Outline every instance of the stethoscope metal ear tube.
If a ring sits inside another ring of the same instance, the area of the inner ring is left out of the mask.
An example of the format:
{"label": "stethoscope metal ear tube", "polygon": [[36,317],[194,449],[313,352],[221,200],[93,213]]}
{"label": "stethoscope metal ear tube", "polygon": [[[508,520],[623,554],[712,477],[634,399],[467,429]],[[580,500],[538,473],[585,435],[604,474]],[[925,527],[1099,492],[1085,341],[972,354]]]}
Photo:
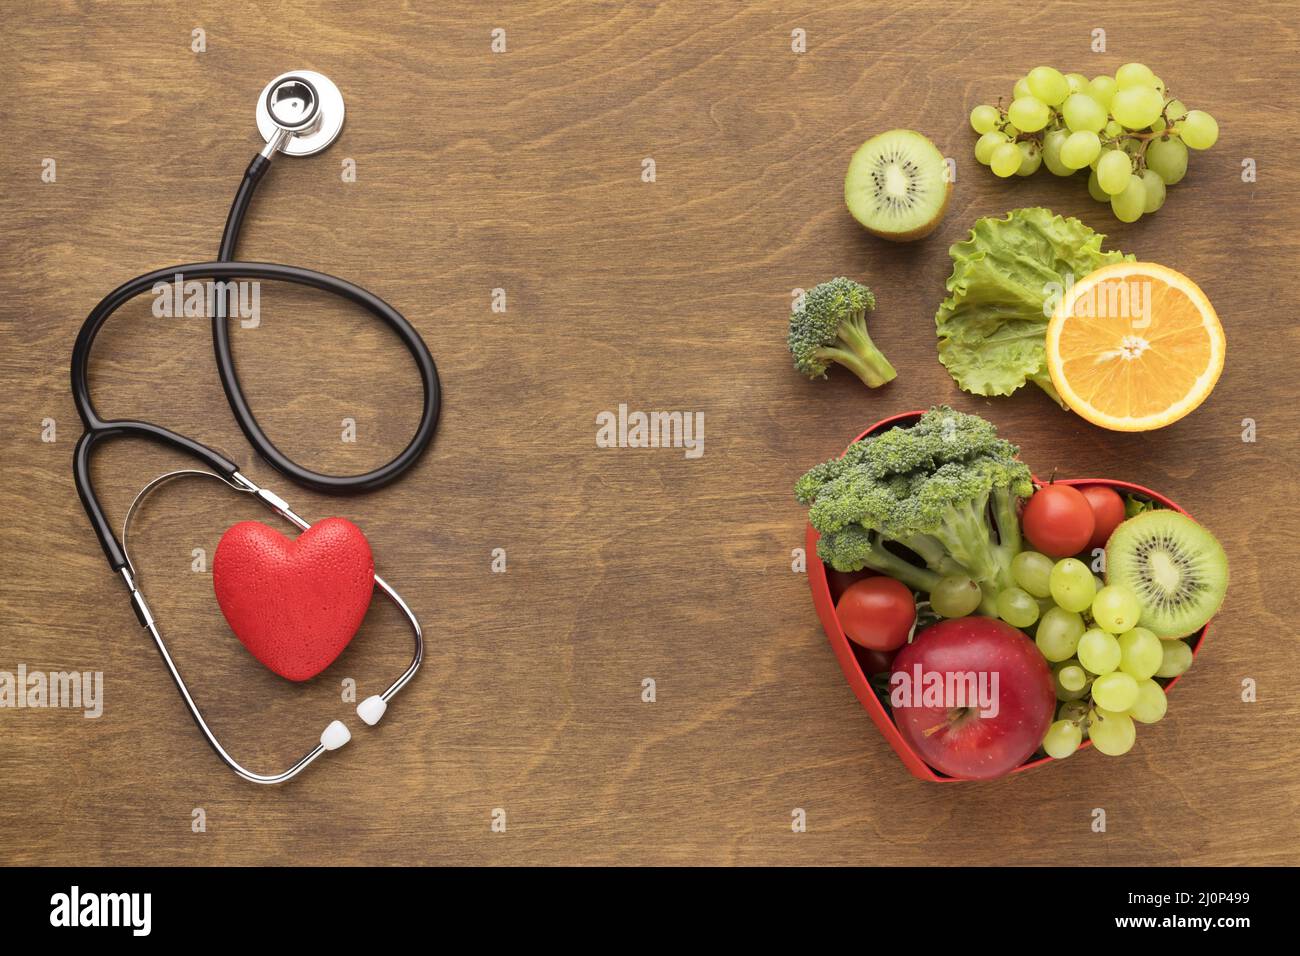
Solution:
{"label": "stethoscope metal ear tube", "polygon": [[[310,526],[278,496],[247,479],[230,459],[199,442],[149,422],[100,418],[91,398],[88,381],[89,356],[96,336],[109,317],[128,300],[176,277],[213,280],[252,279],[289,282],[326,291],[365,308],[395,331],[412,356],[421,378],[424,396],[421,420],[411,441],[393,460],[367,473],[347,476],[325,475],[302,467],[280,452],[263,432],[245,398],[236,372],[225,316],[212,316],[212,333],[219,377],[236,421],[255,451],[277,470],[304,487],[327,493],[370,491],[391,482],[412,466],[432,441],[440,410],[440,386],[434,361],[420,335],[399,312],[370,292],[334,276],[294,266],[233,260],[240,229],[254,190],[278,153],[306,156],[326,148],[337,136],[343,124],[343,100],[336,86],[321,74],[303,71],[279,76],[264,89],[257,106],[258,124],[268,146],[249,163],[227,218],[217,260],[164,268],[132,279],[111,292],[87,315],[74,346],[71,367],[72,396],[85,430],[74,450],[73,472],[78,494],[111,569],[122,577],[138,620],[152,637],[195,722],[220,758],[244,780],[266,784],[280,783],[293,778],[325,751],[345,744],[351,735],[339,720],[327,727],[320,743],[286,771],[268,776],[247,770],[230,756],[207,724],[171,656],[141,590],[125,547],[130,520],[145,497],[163,482],[188,474],[216,478],[238,491],[252,495],[303,531]],[[163,475],[146,484],[128,510],[121,541],[116,538],[96,494],[91,475],[91,454],[100,442],[118,437],[141,437],[179,450],[201,461],[210,471],[188,469]],[[358,715],[369,725],[378,722],[391,698],[409,682],[423,661],[423,634],[417,618],[395,589],[376,574],[374,583],[404,613],[414,633],[414,655],[409,667],[381,694],[373,695],[357,706]]]}

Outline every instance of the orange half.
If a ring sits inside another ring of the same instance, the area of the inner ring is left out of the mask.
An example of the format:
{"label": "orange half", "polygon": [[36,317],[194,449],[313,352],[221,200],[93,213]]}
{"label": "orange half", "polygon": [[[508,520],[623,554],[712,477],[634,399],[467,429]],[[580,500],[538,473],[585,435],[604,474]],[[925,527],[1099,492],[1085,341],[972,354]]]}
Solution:
{"label": "orange half", "polygon": [[1226,348],[1223,328],[1208,298],[1192,280],[1173,270],[1153,263],[1123,262],[1105,266],[1087,275],[1064,294],[1049,322],[1046,340],[1047,364],[1053,383],[1066,404],[1079,415],[1099,426],[1119,431],[1144,431],[1166,426],[1190,413],[1207,398],[1221,374]]}

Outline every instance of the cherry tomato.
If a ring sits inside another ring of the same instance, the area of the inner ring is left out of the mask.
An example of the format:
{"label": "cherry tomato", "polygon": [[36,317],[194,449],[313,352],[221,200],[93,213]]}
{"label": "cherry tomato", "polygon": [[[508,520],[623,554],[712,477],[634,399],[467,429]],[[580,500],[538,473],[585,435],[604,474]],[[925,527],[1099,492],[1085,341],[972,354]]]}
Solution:
{"label": "cherry tomato", "polygon": [[854,572],[842,572],[827,566],[826,571],[829,590],[833,601],[837,602],[847,588],[856,582],[871,576],[875,573],[866,569]]}
{"label": "cherry tomato", "polygon": [[1125,506],[1122,497],[1109,487],[1098,485],[1084,487],[1081,492],[1093,511],[1095,527],[1087,546],[1089,550],[1100,548],[1104,548],[1111,534],[1117,526],[1125,520]]}
{"label": "cherry tomato", "polygon": [[1034,493],[1025,505],[1022,522],[1024,532],[1035,549],[1053,558],[1061,558],[1076,555],[1086,548],[1094,532],[1095,522],[1092,509],[1084,495],[1072,485],[1048,484]]}
{"label": "cherry tomato", "polygon": [[898,650],[882,651],[859,647],[856,650],[856,657],[865,674],[869,676],[890,671]]}
{"label": "cherry tomato", "polygon": [[907,641],[916,617],[916,606],[911,591],[899,581],[883,576],[877,576],[856,582],[848,587],[836,605],[837,616],[846,635],[860,646],[877,651],[893,651]]}

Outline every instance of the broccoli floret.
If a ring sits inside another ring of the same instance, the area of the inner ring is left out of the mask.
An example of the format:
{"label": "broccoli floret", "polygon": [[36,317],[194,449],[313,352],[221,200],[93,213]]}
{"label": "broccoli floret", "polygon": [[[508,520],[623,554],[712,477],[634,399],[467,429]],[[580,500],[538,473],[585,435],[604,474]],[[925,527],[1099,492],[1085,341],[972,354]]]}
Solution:
{"label": "broccoli floret", "polygon": [[875,478],[860,468],[849,468],[820,489],[810,507],[810,521],[819,532],[834,532],[855,523],[879,530],[896,520],[896,516],[914,492],[915,478],[907,475],[891,476],[885,479]]}
{"label": "broccoli floret", "polygon": [[979,417],[956,412],[945,406],[938,406],[910,427],[895,427],[877,435],[867,437],[851,445],[842,457],[815,466],[799,479],[795,488],[796,497],[802,504],[810,504],[822,486],[851,471],[864,469],[868,475],[879,478],[912,474],[920,469],[932,470],[945,463],[966,461],[981,453],[1012,458],[1017,450],[1008,442],[997,438],[994,426]]}
{"label": "broccoli floret", "polygon": [[841,458],[827,461],[815,466],[797,480],[795,487],[795,497],[801,504],[808,505],[812,503],[822,486],[838,477],[846,469],[845,460]]}
{"label": "broccoli floret", "polygon": [[791,315],[788,340],[796,369],[810,378],[825,378],[828,367],[833,362],[849,368],[869,387],[877,387],[895,378],[897,372],[870,339],[865,315],[875,307],[874,294],[866,287],[849,279],[841,277],[820,284],[806,293],[802,307]]}
{"label": "broccoli floret", "polygon": [[[936,469],[909,500],[906,513],[899,515],[900,529],[881,529],[895,539],[913,534],[925,534],[937,540],[951,557],[977,582],[996,591],[1013,585],[1010,575],[1010,561],[1022,549],[1016,502],[1032,493],[1031,473],[1022,463],[1007,455],[981,455],[967,462],[949,462]],[[992,528],[989,521],[989,504],[994,503]]]}
{"label": "broccoli floret", "polygon": [[[795,485],[798,499],[809,506],[809,520],[822,536],[817,553],[838,570],[849,571],[869,567],[897,578],[917,590],[929,591],[941,575],[965,573],[985,589],[987,610],[999,590],[1012,586],[1009,563],[1022,546],[1017,504],[1033,492],[1030,470],[1016,458],[1017,447],[996,437],[994,426],[976,417],[938,406],[910,428],[896,428],[854,444],[842,458],[814,467]],[[891,541],[913,552],[927,566],[922,569],[886,547]]]}
{"label": "broccoli floret", "polygon": [[938,582],[940,575],[930,569],[918,567],[887,549],[880,535],[859,525],[851,525],[838,532],[823,535],[818,539],[817,554],[821,559],[840,571],[857,571],[868,568],[898,579],[915,590],[928,593]]}
{"label": "broccoli floret", "polygon": [[922,468],[933,469],[945,463],[967,460],[978,454],[995,453],[1000,449],[995,427],[977,416],[960,413],[941,405],[928,413],[910,428],[895,427],[869,440],[873,446],[853,458],[863,463],[878,476],[912,472]]}

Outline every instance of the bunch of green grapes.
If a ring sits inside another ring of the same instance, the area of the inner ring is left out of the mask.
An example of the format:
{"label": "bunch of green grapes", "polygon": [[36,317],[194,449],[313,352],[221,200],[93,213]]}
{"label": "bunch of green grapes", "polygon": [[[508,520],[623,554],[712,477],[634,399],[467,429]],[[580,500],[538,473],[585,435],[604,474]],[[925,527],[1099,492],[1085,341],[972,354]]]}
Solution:
{"label": "bunch of green grapes", "polygon": [[1119,68],[1114,76],[1102,75],[1089,80],[1080,73],[1063,74],[1048,66],[1037,67],[1016,82],[1009,107],[981,105],[971,110],[970,123],[979,137],[974,150],[976,158],[1000,177],[1032,175],[1043,164],[1055,175],[1066,176],[1090,167],[1088,190],[1095,200],[1109,203],[1117,219],[1130,223],[1161,208],[1166,198],[1166,187],[1178,183],[1187,171],[1188,149],[1209,149],[1218,139],[1218,123],[1207,112],[1187,109],[1143,63],[1129,63]]}
{"label": "bunch of green grapes", "polygon": [[[1087,734],[1099,751],[1112,756],[1126,753],[1135,743],[1136,723],[1154,723],[1163,718],[1167,704],[1163,686],[1156,680],[1176,677],[1190,669],[1193,651],[1184,640],[1161,640],[1152,631],[1138,626],[1142,605],[1129,587],[1105,584],[1075,557],[1056,561],[1041,553],[1029,551],[1016,554],[1010,569],[1016,586],[998,592],[995,603],[998,616],[1008,624],[1032,634],[1038,648],[1051,665],[1058,703],[1057,720],[1050,725],[1042,745],[1047,755],[1060,759],[1073,754]],[[981,603],[981,589],[974,581],[959,575],[943,578],[929,596],[933,612],[945,617],[958,617],[974,613]]]}

